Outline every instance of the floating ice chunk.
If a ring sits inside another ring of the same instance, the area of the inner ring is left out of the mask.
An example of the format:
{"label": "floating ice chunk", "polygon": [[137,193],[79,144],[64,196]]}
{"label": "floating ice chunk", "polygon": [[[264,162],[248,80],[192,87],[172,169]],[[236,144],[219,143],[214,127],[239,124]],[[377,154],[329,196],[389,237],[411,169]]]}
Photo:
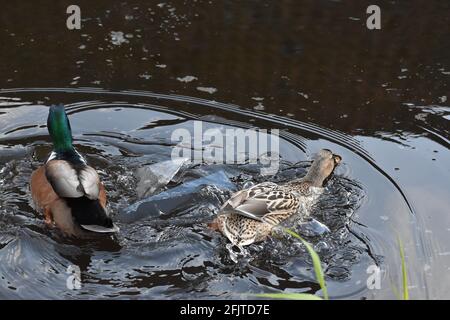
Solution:
{"label": "floating ice chunk", "polygon": [[146,72],[147,73],[140,74],[139,77],[144,79],[148,80],[152,78],[152,75],[151,75]]}
{"label": "floating ice chunk", "polygon": [[119,219],[124,222],[130,222],[151,216],[155,217],[172,212],[176,209],[188,205],[199,203],[203,197],[200,191],[207,186],[214,186],[219,189],[224,190],[235,190],[235,186],[223,171],[219,171],[210,175],[183,183],[178,186],[155,195],[149,197],[139,201],[122,210],[119,214]]}
{"label": "floating ice chunk", "polygon": [[177,77],[177,79],[178,81],[187,83],[198,79],[197,77],[188,75],[187,76],[181,77]]}
{"label": "floating ice chunk", "polygon": [[425,118],[429,115],[426,113],[419,113],[417,114],[413,117],[416,117],[414,118],[420,121],[423,121],[427,119]]}
{"label": "floating ice chunk", "polygon": [[137,169],[135,174],[139,180],[137,186],[137,193],[139,198],[151,196],[152,195],[170,182],[180,169],[189,159],[187,158],[176,158],[178,159],[164,161],[147,166],[143,167]]}
{"label": "floating ice chunk", "polygon": [[265,106],[260,102],[259,101],[257,105],[252,108],[255,110],[260,111],[265,109]]}
{"label": "floating ice chunk", "polygon": [[211,87],[202,87],[200,86],[196,88],[198,91],[205,92],[211,94],[213,94],[218,91],[217,88]]}
{"label": "floating ice chunk", "polygon": [[124,37],[124,33],[120,31],[111,31],[110,35],[112,44],[118,46],[122,45],[124,43],[128,43],[129,41]]}
{"label": "floating ice chunk", "polygon": [[320,236],[331,231],[330,230],[327,226],[320,222],[312,218],[311,218],[300,224],[298,231],[302,235],[310,237],[315,236]]}
{"label": "floating ice chunk", "polygon": [[306,99],[310,98],[309,97],[306,93],[301,92],[297,92],[297,93]]}

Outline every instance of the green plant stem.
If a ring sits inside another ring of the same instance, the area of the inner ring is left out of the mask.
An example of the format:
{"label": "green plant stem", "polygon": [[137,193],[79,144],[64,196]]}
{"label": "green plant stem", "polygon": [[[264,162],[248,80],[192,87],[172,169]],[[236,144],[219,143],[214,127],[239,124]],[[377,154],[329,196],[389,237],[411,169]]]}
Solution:
{"label": "green plant stem", "polygon": [[324,278],[324,274],[321,266],[321,262],[319,257],[310,244],[299,235],[295,232],[287,228],[284,228],[284,231],[290,235],[300,240],[305,246],[312,259],[314,269],[317,281],[319,282],[320,287],[321,287],[324,299],[327,300],[329,299],[327,289]]}

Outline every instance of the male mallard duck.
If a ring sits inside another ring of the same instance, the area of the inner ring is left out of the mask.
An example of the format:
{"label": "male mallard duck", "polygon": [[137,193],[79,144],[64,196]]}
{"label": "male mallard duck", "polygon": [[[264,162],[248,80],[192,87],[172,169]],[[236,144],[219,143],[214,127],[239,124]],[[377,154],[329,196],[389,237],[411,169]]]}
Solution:
{"label": "male mallard duck", "polygon": [[88,166],[85,159],[75,149],[72,144],[72,136],[70,124],[63,105],[50,106],[47,127],[53,142],[53,150],[45,164],[32,173],[30,184],[32,196],[37,210],[44,213],[46,223],[54,224],[66,234],[72,236],[81,237],[89,235],[89,232],[109,233],[119,231],[113,223],[106,210],[106,193],[97,173],[92,167]]}
{"label": "male mallard duck", "polygon": [[310,195],[311,187],[322,187],[324,182],[332,173],[335,167],[341,162],[342,158],[338,155],[334,154],[329,149],[322,149],[313,162],[306,176],[302,178],[294,180],[282,185],[270,182],[261,183],[235,193],[229,200],[224,203],[211,227],[219,230],[230,240],[232,244],[240,248],[247,245],[264,240],[271,232],[272,228],[284,220],[296,213],[306,196]]}

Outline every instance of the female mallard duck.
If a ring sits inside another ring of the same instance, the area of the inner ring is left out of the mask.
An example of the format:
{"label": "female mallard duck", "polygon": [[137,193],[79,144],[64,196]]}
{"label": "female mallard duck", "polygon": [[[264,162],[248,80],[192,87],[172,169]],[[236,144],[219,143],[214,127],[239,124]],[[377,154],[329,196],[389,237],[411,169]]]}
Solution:
{"label": "female mallard duck", "polygon": [[30,185],[33,200],[37,209],[44,213],[46,223],[55,225],[67,235],[79,237],[88,236],[90,232],[107,233],[119,231],[113,223],[106,210],[106,193],[97,173],[93,168],[87,165],[86,161],[75,149],[72,144],[72,137],[70,124],[63,105],[50,106],[47,124],[48,130],[53,142],[53,150],[45,164],[32,173]]}
{"label": "female mallard duck", "polygon": [[230,240],[232,244],[240,248],[247,245],[264,240],[271,232],[272,228],[284,220],[296,213],[306,196],[311,195],[311,187],[322,187],[324,182],[332,173],[335,167],[341,162],[342,158],[338,155],[334,154],[329,149],[322,149],[318,154],[305,177],[291,181],[283,185],[279,185],[271,182],[265,182],[237,192],[222,206],[215,221],[212,223],[212,227],[219,230]]}

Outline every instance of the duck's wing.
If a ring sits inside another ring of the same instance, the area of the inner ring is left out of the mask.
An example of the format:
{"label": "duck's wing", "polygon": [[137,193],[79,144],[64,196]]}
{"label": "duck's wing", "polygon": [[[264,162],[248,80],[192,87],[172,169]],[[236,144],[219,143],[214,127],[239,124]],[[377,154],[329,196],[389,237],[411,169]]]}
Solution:
{"label": "duck's wing", "polygon": [[106,193],[97,173],[93,168],[85,165],[74,166],[66,160],[50,160],[45,166],[45,174],[47,179],[53,190],[59,197],[64,198],[71,210],[70,212],[76,222],[84,229],[92,232],[103,233],[113,233],[118,231],[117,227],[112,221],[107,212],[106,205]]}
{"label": "duck's wing", "polygon": [[284,213],[290,210],[294,210],[298,205],[298,199],[291,193],[286,191],[273,183],[261,183],[248,189],[242,190],[234,194],[221,208],[219,214],[234,213],[259,221],[264,221],[272,215]]}
{"label": "duck's wing", "polygon": [[91,200],[95,200],[99,198],[100,191],[101,189],[99,176],[93,168],[86,165],[75,167],[71,165],[68,161],[62,160],[50,160],[45,167],[45,172],[47,179],[56,193],[61,197],[68,198],[79,198],[85,196]]}

